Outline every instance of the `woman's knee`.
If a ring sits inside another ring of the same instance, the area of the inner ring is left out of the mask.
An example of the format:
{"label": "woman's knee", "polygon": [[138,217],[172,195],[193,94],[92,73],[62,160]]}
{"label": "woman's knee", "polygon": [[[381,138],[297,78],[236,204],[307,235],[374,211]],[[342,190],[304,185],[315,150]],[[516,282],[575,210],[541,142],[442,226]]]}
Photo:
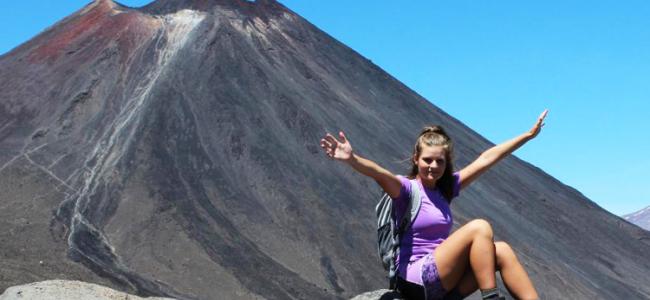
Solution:
{"label": "woman's knee", "polygon": [[496,258],[496,262],[498,266],[502,266],[511,262],[516,261],[516,255],[514,251],[511,246],[507,243],[502,241],[498,241],[500,242],[495,242]]}
{"label": "woman's knee", "polygon": [[493,232],[492,227],[489,222],[483,219],[474,219],[466,225],[473,229],[471,230],[477,234],[491,238],[493,238]]}

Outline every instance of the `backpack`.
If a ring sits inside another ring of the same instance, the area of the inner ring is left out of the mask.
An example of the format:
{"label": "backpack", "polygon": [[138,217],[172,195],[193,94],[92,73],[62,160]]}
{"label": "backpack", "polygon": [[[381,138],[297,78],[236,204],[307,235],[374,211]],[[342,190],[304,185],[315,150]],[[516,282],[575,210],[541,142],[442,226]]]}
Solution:
{"label": "backpack", "polygon": [[396,223],[397,216],[393,209],[393,200],[388,194],[383,193],[375,209],[377,217],[378,253],[382,262],[384,269],[389,272],[388,278],[389,280],[389,288],[395,290],[397,278],[396,261],[397,251],[401,242],[402,234],[408,230],[419,211],[421,202],[419,187],[416,180],[410,180],[411,188],[411,195],[407,209],[397,224]]}

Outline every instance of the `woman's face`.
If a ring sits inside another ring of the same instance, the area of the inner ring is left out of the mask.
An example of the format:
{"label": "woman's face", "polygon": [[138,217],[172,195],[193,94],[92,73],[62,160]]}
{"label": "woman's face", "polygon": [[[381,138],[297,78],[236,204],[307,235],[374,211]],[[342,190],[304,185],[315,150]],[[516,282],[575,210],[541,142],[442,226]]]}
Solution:
{"label": "woman's face", "polygon": [[442,146],[434,146],[422,145],[419,157],[413,158],[418,168],[418,176],[424,185],[428,187],[434,187],[436,183],[443,175],[447,164],[446,157],[446,149]]}

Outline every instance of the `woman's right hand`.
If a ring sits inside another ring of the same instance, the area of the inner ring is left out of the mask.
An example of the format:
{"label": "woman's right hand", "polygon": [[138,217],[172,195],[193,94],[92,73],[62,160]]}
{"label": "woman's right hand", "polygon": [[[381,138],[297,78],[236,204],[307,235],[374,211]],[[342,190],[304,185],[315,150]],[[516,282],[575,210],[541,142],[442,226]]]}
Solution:
{"label": "woman's right hand", "polygon": [[334,136],[328,133],[326,135],[321,141],[320,144],[323,149],[328,156],[329,157],[337,160],[346,161],[352,158],[353,152],[352,146],[346,138],[344,132],[339,132],[339,136],[341,141],[337,140]]}
{"label": "woman's right hand", "polygon": [[401,182],[399,178],[376,163],[353,153],[353,148],[343,132],[339,132],[339,136],[340,140],[328,133],[320,142],[320,144],[328,157],[345,162],[356,171],[366,176],[373,178],[382,188],[387,193],[394,199],[400,195],[401,187]]}

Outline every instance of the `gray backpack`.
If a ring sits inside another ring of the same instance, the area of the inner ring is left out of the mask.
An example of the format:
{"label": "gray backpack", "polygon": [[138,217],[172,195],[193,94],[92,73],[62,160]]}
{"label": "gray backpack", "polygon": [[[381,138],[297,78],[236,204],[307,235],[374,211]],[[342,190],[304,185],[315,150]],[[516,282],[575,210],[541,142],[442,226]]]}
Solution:
{"label": "gray backpack", "polygon": [[375,209],[377,216],[378,252],[383,264],[384,269],[389,271],[389,289],[395,289],[397,280],[396,259],[397,251],[400,245],[402,234],[408,230],[419,211],[421,202],[419,186],[415,180],[410,180],[411,186],[411,196],[408,206],[398,224],[396,224],[396,217],[393,207],[392,198],[384,192]]}

